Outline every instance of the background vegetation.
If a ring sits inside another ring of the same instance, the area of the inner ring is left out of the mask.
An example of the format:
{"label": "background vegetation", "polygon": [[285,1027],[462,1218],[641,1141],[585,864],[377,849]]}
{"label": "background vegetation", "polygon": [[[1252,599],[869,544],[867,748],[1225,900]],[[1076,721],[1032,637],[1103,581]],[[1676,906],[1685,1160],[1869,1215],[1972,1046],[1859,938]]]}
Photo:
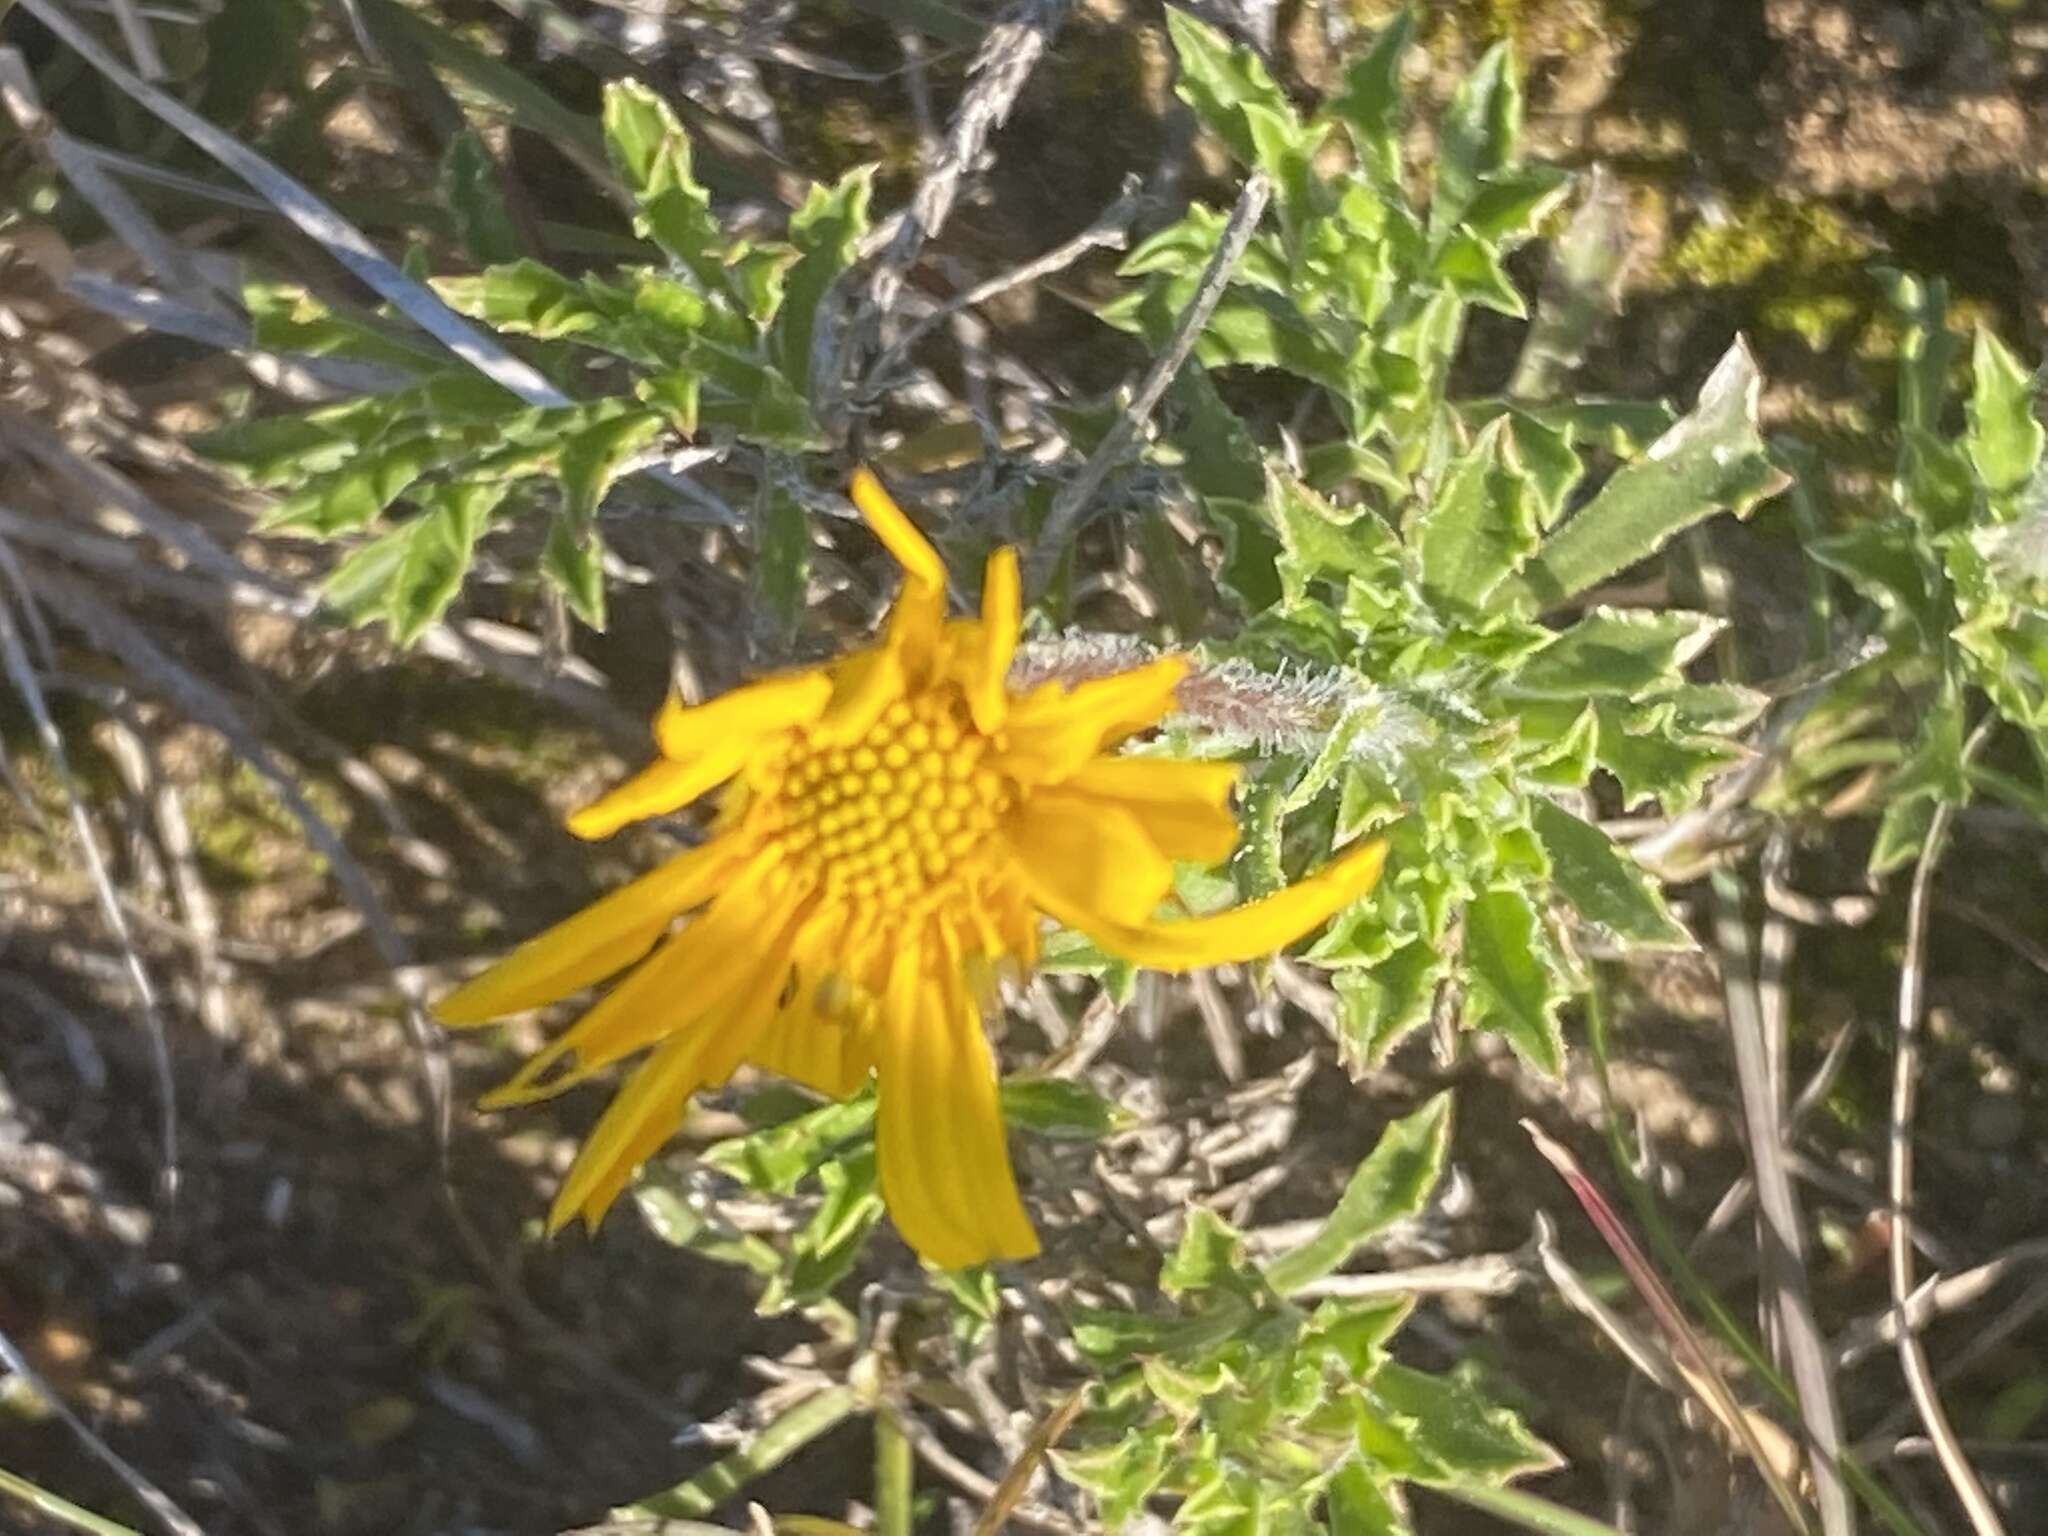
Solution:
{"label": "background vegetation", "polygon": [[[0,1000],[0,1525],[27,1530],[434,1532],[789,1528],[1287,1531],[2025,1531],[2048,1495],[2042,887],[2048,794],[2048,502],[2038,368],[2048,333],[2048,26],[1995,0],[1205,6],[861,0],[787,4],[0,0]],[[865,1100],[827,1107],[758,1081],[710,1098],[597,1238],[541,1244],[536,1220],[599,1096],[487,1119],[467,1107],[542,1027],[448,1041],[422,1002],[692,831],[686,822],[588,849],[560,817],[641,754],[654,704],[860,643],[892,579],[841,495],[860,459],[876,463],[962,574],[996,541],[1027,551],[1028,676],[1085,675],[1171,644],[1200,658],[1164,746],[1249,763],[1239,853],[1179,886],[1194,911],[1267,890],[1366,830],[1394,844],[1383,886],[1296,956],[1177,979],[1132,974],[1068,937],[999,1023],[1019,1165],[1047,1254],[984,1274],[924,1273],[880,1220]]]}

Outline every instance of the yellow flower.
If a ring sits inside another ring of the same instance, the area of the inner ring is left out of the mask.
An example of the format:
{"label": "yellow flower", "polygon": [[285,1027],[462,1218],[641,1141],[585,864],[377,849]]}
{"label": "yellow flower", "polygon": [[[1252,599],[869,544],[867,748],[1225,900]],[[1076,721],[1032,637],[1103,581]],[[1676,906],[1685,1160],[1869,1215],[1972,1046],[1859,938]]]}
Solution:
{"label": "yellow flower", "polygon": [[1176,970],[1260,957],[1287,945],[1372,887],[1385,851],[1380,842],[1350,847],[1313,877],[1229,912],[1158,922],[1175,859],[1214,864],[1234,848],[1233,765],[1114,756],[1109,749],[1164,716],[1187,664],[1177,656],[1072,686],[1054,681],[1016,695],[1007,686],[1020,623],[1019,565],[1008,548],[988,560],[979,619],[947,619],[942,561],[865,469],[851,485],[860,512],[905,573],[880,643],[823,667],[770,676],[694,708],[671,699],[655,720],[656,762],[570,819],[573,832],[594,839],[719,790],[713,836],[526,944],[442,1000],[436,1011],[447,1025],[472,1025],[550,1002],[632,967],[617,985],[485,1103],[537,1100],[647,1050],[583,1146],[550,1210],[551,1233],[579,1213],[593,1227],[639,1167],[676,1129],[689,1097],[750,1063],[841,1098],[875,1076],[880,1186],[900,1233],[923,1258],[945,1268],[1038,1251],[1010,1169],[991,1050],[981,1027],[999,971],[1033,967],[1044,913],[1137,964]]}

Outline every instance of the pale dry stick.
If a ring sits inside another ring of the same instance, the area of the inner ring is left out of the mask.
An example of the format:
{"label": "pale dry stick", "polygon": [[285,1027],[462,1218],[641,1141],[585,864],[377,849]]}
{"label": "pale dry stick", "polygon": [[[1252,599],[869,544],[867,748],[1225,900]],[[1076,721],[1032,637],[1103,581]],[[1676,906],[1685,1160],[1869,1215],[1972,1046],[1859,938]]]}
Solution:
{"label": "pale dry stick", "polygon": [[1205,1035],[1218,1067],[1227,1082],[1233,1085],[1243,1082],[1245,1074],[1244,1048],[1238,1026],[1213,972],[1199,969],[1188,976],[1187,986],[1203,1025]]}
{"label": "pale dry stick", "polygon": [[[4,1330],[0,1330],[0,1365],[23,1382],[75,1436],[83,1447],[97,1460],[106,1466],[172,1536],[205,1536],[202,1528],[150,1479],[111,1448],[41,1379]],[[4,612],[0,612],[0,623],[6,622]]]}
{"label": "pale dry stick", "polygon": [[1534,1244],[1543,1271],[1567,1304],[1594,1325],[1642,1375],[1673,1396],[1684,1397],[1688,1391],[1666,1347],[1643,1334],[1600,1298],[1564,1256],[1557,1244],[1555,1225],[1546,1213],[1537,1213]]}
{"label": "pale dry stick", "polygon": [[869,231],[856,245],[856,261],[872,262],[858,306],[847,314],[856,279],[851,271],[835,282],[820,306],[809,367],[812,400],[820,417],[833,430],[844,421],[856,358],[878,342],[884,320],[894,309],[908,275],[929,240],[941,232],[957,200],[962,181],[982,162],[989,137],[1006,119],[1063,20],[1069,0],[1023,0],[988,31],[969,69],[972,82],[956,109],[940,151],[915,188],[908,206]]}
{"label": "pale dry stick", "polygon": [[[1741,910],[1740,891],[1731,874],[1714,875],[1715,934],[1721,948],[1724,993],[1743,1109],[1743,1121],[1757,1193],[1763,1288],[1797,1392],[1801,1415],[1813,1454],[1810,1459],[1814,1497],[1826,1536],[1854,1536],[1854,1511],[1838,1468],[1843,1436],[1836,1386],[1812,1307],[1811,1286],[1805,1259],[1804,1222],[1786,1165],[1782,1117],[1782,1069],[1774,1070],[1771,1027],[1763,997],[1767,977],[1780,1000],[1782,954],[1766,953],[1760,968],[1753,959],[1750,930]],[[1790,930],[1780,919],[1775,922],[1781,933]]]}
{"label": "pale dry stick", "polygon": [[886,384],[911,350],[937,327],[963,311],[976,308],[994,298],[1063,271],[1094,249],[1122,249],[1128,241],[1130,228],[1145,202],[1138,177],[1127,175],[1117,198],[1080,232],[1038,256],[978,283],[926,312],[892,343],[868,372],[870,385]]}
{"label": "pale dry stick", "polygon": [[[1935,1319],[1972,1306],[2014,1272],[2026,1266],[2048,1262],[2048,1239],[2038,1239],[2013,1245],[1982,1264],[1956,1274],[1932,1276],[1915,1291],[1905,1310],[1907,1326],[1919,1330]],[[1895,1343],[1899,1334],[1900,1311],[1891,1309],[1850,1326],[1834,1343],[1838,1364],[1845,1367],[1856,1363],[1885,1345]]]}
{"label": "pale dry stick", "polygon": [[[1924,1347],[1908,1319],[1914,1285],[1912,1230],[1913,1155],[1912,1130],[1918,1092],[1921,1018],[1924,995],[1929,901],[1934,869],[1947,837],[1955,806],[1946,798],[1938,803],[1927,829],[1910,887],[1896,1017],[1898,1034],[1889,1121],[1890,1279],[1893,1308],[1899,1317],[1897,1349],[1911,1397],[1934,1448],[1938,1462],[1964,1508],[1976,1536],[2005,1536],[1999,1513],[1963,1452],[1938,1396]],[[1974,731],[1963,747],[1963,762],[1968,763],[1985,742],[1999,717],[1993,712]]]}
{"label": "pale dry stick", "polygon": [[159,1098],[161,1170],[160,1191],[167,1204],[175,1206],[181,1183],[178,1107],[166,1025],[153,981],[143,961],[93,831],[91,820],[70,768],[68,754],[14,620],[10,605],[0,600],[0,660],[28,710],[65,794],[69,824],[81,851],[104,920],[121,951],[123,968],[142,1014],[150,1045]]}
{"label": "pale dry stick", "polygon": [[973,81],[956,110],[938,158],[920,180],[906,209],[864,237],[858,255],[875,258],[861,317],[854,326],[856,335],[887,313],[926,243],[941,232],[958,198],[961,183],[980,163],[990,136],[1003,124],[1064,18],[1068,0],[1025,0],[992,26],[969,69]]}
{"label": "pale dry stick", "polygon": [[1053,561],[1075,532],[1083,514],[1107,475],[1124,459],[1189,355],[1228,285],[1237,264],[1253,236],[1272,192],[1270,179],[1256,171],[1245,182],[1197,288],[1178,318],[1164,348],[1151,364],[1132,399],[1075,478],[1054,498],[1032,559],[1034,584],[1040,586]]}

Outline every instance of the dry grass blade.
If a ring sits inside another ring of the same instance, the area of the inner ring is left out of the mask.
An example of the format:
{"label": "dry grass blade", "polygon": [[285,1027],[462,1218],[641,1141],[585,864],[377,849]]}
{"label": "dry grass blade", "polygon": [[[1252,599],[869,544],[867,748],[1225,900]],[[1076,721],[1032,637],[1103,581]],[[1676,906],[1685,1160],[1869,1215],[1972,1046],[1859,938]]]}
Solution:
{"label": "dry grass blade", "polygon": [[1812,1451],[1811,1468],[1816,1503],[1827,1536],[1851,1536],[1855,1528],[1854,1510],[1838,1469],[1843,1439],[1835,1380],[1813,1309],[1805,1253],[1803,1220],[1785,1159],[1782,1074],[1773,1070],[1771,1039],[1781,1034],[1768,1026],[1762,992],[1768,982],[1782,996],[1775,955],[1767,953],[1763,972],[1756,967],[1750,930],[1741,910],[1740,887],[1723,871],[1714,877],[1715,935],[1720,946],[1723,985],[1760,1220],[1758,1224],[1766,1302],[1776,1320]]}
{"label": "dry grass blade", "polygon": [[[1894,1314],[1898,1317],[1897,1349],[1910,1394],[1935,1450],[1936,1458],[1966,1512],[1976,1536],[2004,1536],[2003,1521],[1959,1443],[1940,1400],[1924,1348],[1909,1320],[1914,1284],[1912,1229],[1913,1165],[1913,1126],[1919,1078],[1919,1032],[1924,996],[1929,901],[1933,874],[1946,841],[1955,806],[1945,799],[1938,804],[1927,829],[1911,883],[1896,1013],[1897,1038],[1889,1126],[1889,1183],[1890,1211],[1889,1274]],[[1973,733],[1962,750],[1965,763],[1973,759],[1999,717],[1994,711]]]}
{"label": "dry grass blade", "polygon": [[1755,1417],[1742,1408],[1674,1299],[1613,1208],[1570,1152],[1526,1118],[1521,1124],[1540,1152],[1566,1183],[1623,1268],[1655,1318],[1682,1376],[1714,1418],[1741,1444],[1795,1530],[1808,1534],[1813,1529],[1793,1488],[1782,1454],[1774,1455],[1759,1434]]}
{"label": "dry grass blade", "polygon": [[460,358],[497,383],[534,405],[559,406],[570,402],[536,370],[463,321],[424,285],[413,280],[375,249],[363,233],[301,183],[193,111],[125,68],[54,0],[18,0],[21,5],[112,84],[262,194],[276,209],[368,286]]}
{"label": "dry grass blade", "polygon": [[972,1536],[995,1536],[1024,1495],[1033,1475],[1079,1414],[1085,1402],[1086,1389],[1076,1389],[1035,1427],[1023,1449],[998,1483],[989,1501],[972,1528]]}

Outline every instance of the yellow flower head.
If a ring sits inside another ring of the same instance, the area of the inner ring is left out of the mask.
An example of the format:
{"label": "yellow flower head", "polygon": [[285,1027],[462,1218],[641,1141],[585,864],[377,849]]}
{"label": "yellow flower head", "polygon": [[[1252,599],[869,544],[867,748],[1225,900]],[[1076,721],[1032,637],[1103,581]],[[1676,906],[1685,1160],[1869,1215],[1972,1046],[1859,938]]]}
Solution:
{"label": "yellow flower head", "polygon": [[1072,686],[1053,681],[1016,695],[1007,686],[1021,618],[1017,560],[1008,548],[988,560],[979,619],[947,619],[942,561],[865,469],[851,486],[858,509],[905,573],[881,642],[820,668],[774,675],[692,708],[671,699],[656,719],[657,762],[570,818],[571,830],[593,839],[719,790],[713,836],[526,944],[440,1002],[445,1024],[472,1025],[547,1003],[632,967],[614,988],[485,1102],[503,1104],[545,1097],[640,1052],[647,1051],[587,1140],[552,1205],[550,1232],[578,1213],[594,1226],[636,1170],[675,1130],[689,1097],[749,1062],[839,1098],[875,1076],[880,1186],[900,1233],[923,1258],[944,1268],[1033,1254],[1038,1246],[1011,1174],[983,1014],[997,970],[1034,966],[1042,913],[1135,963],[1176,970],[1272,954],[1371,888],[1385,851],[1378,841],[1348,849],[1317,874],[1271,896],[1214,916],[1157,922],[1178,859],[1214,864],[1233,849],[1232,765],[1110,756],[1118,743],[1164,716],[1187,664],[1177,656]]}

